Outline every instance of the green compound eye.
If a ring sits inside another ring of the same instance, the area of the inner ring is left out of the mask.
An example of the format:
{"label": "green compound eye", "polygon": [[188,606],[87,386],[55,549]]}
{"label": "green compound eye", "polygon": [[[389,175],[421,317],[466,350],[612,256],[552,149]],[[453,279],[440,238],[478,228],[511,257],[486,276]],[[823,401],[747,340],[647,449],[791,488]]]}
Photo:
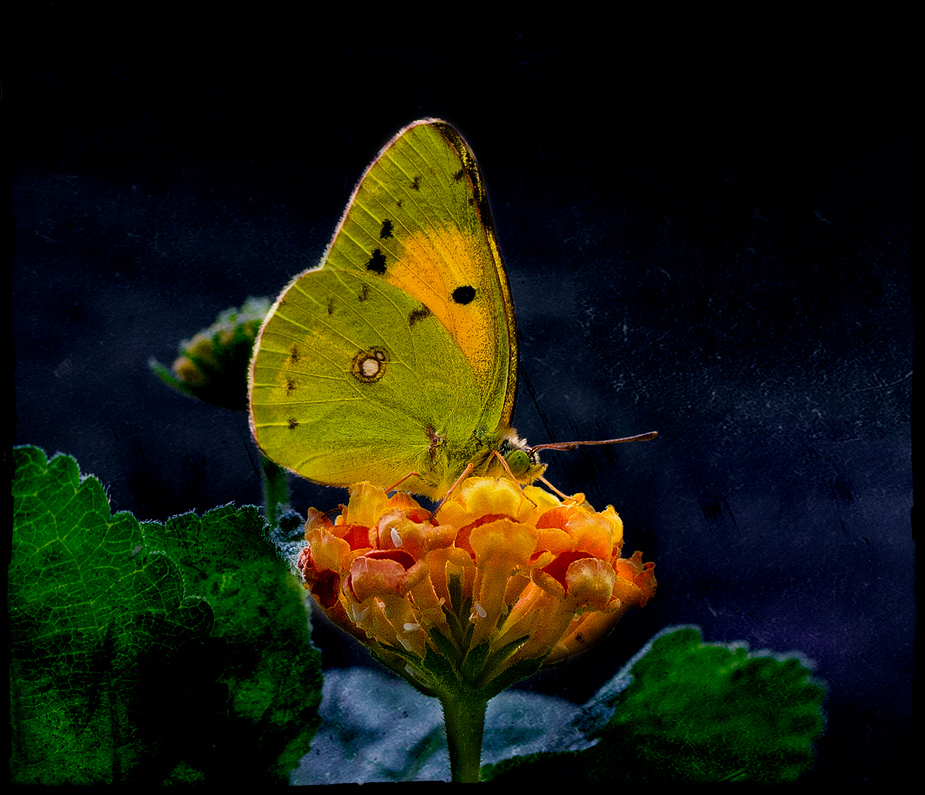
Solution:
{"label": "green compound eye", "polygon": [[531,464],[531,460],[529,454],[525,451],[521,449],[512,449],[505,455],[505,459],[511,471],[514,476],[520,476],[526,474],[530,468]]}

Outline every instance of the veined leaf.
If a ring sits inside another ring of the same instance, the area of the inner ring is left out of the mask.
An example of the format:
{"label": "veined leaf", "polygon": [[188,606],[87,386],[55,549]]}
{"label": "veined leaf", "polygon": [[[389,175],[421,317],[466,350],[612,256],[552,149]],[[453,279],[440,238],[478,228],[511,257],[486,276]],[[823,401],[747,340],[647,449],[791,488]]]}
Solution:
{"label": "veined leaf", "polygon": [[265,537],[265,525],[255,508],[220,508],[200,518],[190,513],[162,524],[140,523],[129,513],[112,514],[102,485],[93,477],[82,478],[74,459],[60,454],[49,461],[38,447],[14,448],[14,524],[8,584],[11,652],[11,780],[17,783],[66,784],[89,783],[280,782],[298,762],[316,728],[320,687],[319,656],[310,642],[302,592]]}

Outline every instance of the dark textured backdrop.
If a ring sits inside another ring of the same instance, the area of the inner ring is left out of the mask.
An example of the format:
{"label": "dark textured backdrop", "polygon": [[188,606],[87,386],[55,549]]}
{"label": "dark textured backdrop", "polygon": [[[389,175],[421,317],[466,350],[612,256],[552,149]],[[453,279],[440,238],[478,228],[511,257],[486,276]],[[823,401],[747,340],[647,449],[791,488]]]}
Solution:
{"label": "dark textured backdrop", "polygon": [[[52,10],[8,17],[3,103],[12,176],[15,441],[67,453],[106,484],[113,506],[149,520],[222,504],[258,502],[260,494],[245,418],[171,394],[147,370],[149,356],[171,363],[178,343],[251,294],[274,296],[294,274],[317,261],[360,174],[387,138],[416,117],[443,116],[468,137],[484,172],[517,309],[522,355],[516,426],[532,443],[660,431],[658,442],[553,455],[550,476],[563,490],[584,490],[595,505],[614,503],[626,522],[627,552],[639,547],[658,564],[659,596],[592,654],[530,682],[529,687],[582,701],[655,631],[671,623],[699,622],[707,639],[807,654],[829,684],[829,727],[814,780],[883,783],[903,772],[910,717],[914,628],[911,447],[912,309],[907,241],[907,73],[897,20],[779,23],[769,19],[680,22],[611,19],[516,28],[458,15],[456,23],[401,29],[383,7],[378,26],[356,33],[357,18],[276,14],[253,7],[250,15],[201,8],[112,15]],[[317,632],[328,667],[363,662],[364,654],[324,627]],[[296,507],[331,507],[343,494],[307,485],[296,489]]]}

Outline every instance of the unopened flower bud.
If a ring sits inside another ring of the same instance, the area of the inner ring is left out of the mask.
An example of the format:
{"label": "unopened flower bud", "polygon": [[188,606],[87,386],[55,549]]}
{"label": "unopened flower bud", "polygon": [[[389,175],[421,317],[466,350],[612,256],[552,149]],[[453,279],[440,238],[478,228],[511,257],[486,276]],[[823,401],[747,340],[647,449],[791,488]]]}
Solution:
{"label": "unopened flower bud", "polygon": [[247,409],[247,371],[255,339],[271,304],[267,299],[249,298],[240,309],[232,308],[221,313],[213,324],[180,344],[178,356],[170,369],[153,359],[148,363],[157,375],[169,386],[185,394],[216,406],[242,411]]}

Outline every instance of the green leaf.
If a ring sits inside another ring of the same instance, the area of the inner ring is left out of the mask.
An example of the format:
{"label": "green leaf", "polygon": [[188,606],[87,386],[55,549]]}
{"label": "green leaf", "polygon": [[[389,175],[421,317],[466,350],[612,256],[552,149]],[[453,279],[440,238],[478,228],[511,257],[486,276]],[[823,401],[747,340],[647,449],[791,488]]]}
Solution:
{"label": "green leaf", "polygon": [[812,744],[823,733],[823,685],[812,678],[810,668],[799,657],[751,653],[744,644],[704,644],[698,628],[684,627],[659,635],[629,667],[630,684],[619,689],[620,680],[629,682],[626,673],[617,675],[610,700],[615,710],[608,723],[597,730],[598,744],[586,750],[543,754],[511,760],[484,771],[483,775],[497,780],[529,777],[548,781],[558,779],[660,783],[708,783],[724,781],[779,783],[795,781],[812,766],[814,755]]}
{"label": "green leaf", "polygon": [[163,549],[181,565],[188,593],[207,599],[215,615],[215,634],[224,640],[226,660],[221,680],[228,687],[230,708],[236,723],[236,743],[252,762],[258,753],[265,759],[261,763],[281,780],[300,763],[320,722],[317,715],[321,694],[320,655],[311,644],[305,588],[294,577],[267,536],[267,528],[257,508],[225,506],[208,511],[202,518],[192,513],[170,518],[166,524],[145,524],[148,545]]}
{"label": "green leaf", "polygon": [[736,780],[770,783],[794,781],[811,766],[814,758],[812,743],[822,733],[824,721],[821,706],[825,694],[822,686],[811,678],[811,669],[798,658],[750,653],[745,644],[704,644],[698,628],[684,628],[659,637],[630,671],[635,681],[617,697],[615,712],[603,734],[602,744],[616,750],[631,741],[639,761],[635,775],[647,780],[679,780],[697,782]]}
{"label": "green leaf", "polygon": [[255,508],[221,508],[198,519],[192,513],[161,524],[139,522],[127,512],[112,515],[102,485],[93,477],[82,478],[74,459],[60,454],[48,461],[41,449],[14,448],[14,524],[8,585],[11,665],[11,781],[40,784],[230,782],[280,782],[305,751],[317,724],[316,711],[321,696],[318,653],[310,644],[302,592],[264,537],[265,526]]}

